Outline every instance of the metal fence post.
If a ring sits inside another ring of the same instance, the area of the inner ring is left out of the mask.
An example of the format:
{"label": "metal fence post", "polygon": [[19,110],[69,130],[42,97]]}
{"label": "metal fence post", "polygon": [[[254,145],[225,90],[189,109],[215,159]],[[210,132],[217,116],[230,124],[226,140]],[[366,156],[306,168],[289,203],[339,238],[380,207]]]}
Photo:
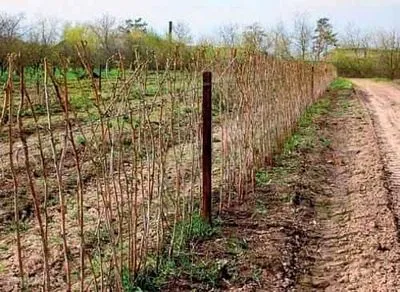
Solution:
{"label": "metal fence post", "polygon": [[99,68],[99,92],[101,95],[102,87],[102,65],[100,65]]}
{"label": "metal fence post", "polygon": [[314,90],[314,81],[315,69],[314,64],[312,64],[311,73],[311,95],[313,102],[315,97]]}
{"label": "metal fence post", "polygon": [[204,221],[211,224],[211,218],[212,198],[211,194],[212,190],[212,99],[212,72],[203,72],[203,89],[202,112],[202,135],[203,139],[202,152],[202,187],[203,185],[202,194],[202,205],[201,214]]}

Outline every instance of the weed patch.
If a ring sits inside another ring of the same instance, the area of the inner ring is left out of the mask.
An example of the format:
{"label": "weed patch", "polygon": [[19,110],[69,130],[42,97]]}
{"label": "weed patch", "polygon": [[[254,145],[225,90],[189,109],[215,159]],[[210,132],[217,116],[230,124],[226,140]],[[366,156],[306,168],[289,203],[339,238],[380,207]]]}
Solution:
{"label": "weed patch", "polygon": [[160,291],[169,282],[176,278],[183,278],[189,281],[203,283],[210,287],[217,285],[221,270],[224,266],[221,262],[208,260],[203,259],[197,256],[194,248],[197,242],[206,240],[219,233],[219,225],[211,226],[203,221],[198,213],[190,219],[182,221],[177,223],[175,229],[171,235],[173,238],[170,245],[166,245],[161,255],[150,254],[146,262],[147,264],[134,279],[130,274],[128,270],[124,269],[122,275],[122,282],[124,287],[124,291]]}
{"label": "weed patch", "polygon": [[329,98],[324,98],[319,101],[307,109],[307,110],[302,116],[299,121],[299,127],[297,131],[292,136],[288,138],[284,146],[283,153],[284,156],[300,150],[301,149],[310,149],[314,147],[318,141],[318,139],[326,145],[329,145],[328,141],[323,137],[317,137],[317,125],[315,124],[315,120],[328,113],[331,103]]}
{"label": "weed patch", "polygon": [[351,89],[353,88],[353,84],[347,79],[343,78],[337,78],[336,80],[331,83],[330,88],[332,90],[340,90]]}
{"label": "weed patch", "polygon": [[269,184],[270,184],[271,180],[268,171],[264,170],[261,170],[256,173],[256,182],[257,186],[265,186]]}

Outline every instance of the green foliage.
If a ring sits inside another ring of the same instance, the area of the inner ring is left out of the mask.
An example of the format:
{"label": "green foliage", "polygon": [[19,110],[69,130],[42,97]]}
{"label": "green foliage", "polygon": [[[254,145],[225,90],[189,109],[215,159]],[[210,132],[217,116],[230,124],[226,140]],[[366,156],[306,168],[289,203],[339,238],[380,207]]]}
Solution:
{"label": "green foliage", "polygon": [[88,110],[92,108],[93,108],[94,105],[92,101],[89,96],[72,95],[70,99],[70,103],[74,108],[76,110]]}
{"label": "green foliage", "polygon": [[302,142],[302,137],[300,134],[296,133],[295,133],[287,140],[284,146],[284,150],[283,152],[288,154],[296,150],[298,147]]}
{"label": "green foliage", "polygon": [[254,24],[246,27],[243,33],[243,44],[246,49],[250,51],[266,51],[267,47],[266,42],[267,32],[263,29],[259,23],[254,23]]}
{"label": "green foliage", "polygon": [[190,252],[190,243],[197,241],[204,240],[212,236],[218,232],[218,229],[207,224],[197,213],[190,219],[178,222],[175,227],[175,239],[172,244],[173,250],[173,254],[169,256],[168,247],[159,255],[149,255],[146,261],[146,265],[139,273],[134,280],[128,270],[124,269],[122,275],[122,279],[124,291],[160,291],[171,277],[186,277],[192,281],[196,281],[214,287],[218,281],[223,266],[221,263],[213,261],[206,261],[197,258]]}
{"label": "green foliage", "polygon": [[256,174],[256,184],[259,186],[265,186],[270,184],[271,182],[270,176],[266,170],[259,170]]}
{"label": "green foliage", "polygon": [[82,41],[86,42],[87,46],[90,50],[94,50],[98,44],[98,40],[96,36],[92,30],[87,26],[83,25],[77,25],[73,26],[69,25],[66,25],[63,32],[63,38],[65,42],[72,46],[79,45]]}
{"label": "green foliage", "polygon": [[400,65],[400,51],[396,50],[382,49],[347,48],[340,48],[342,49],[337,49],[332,52],[329,58],[337,68],[339,75],[344,77],[359,78],[376,78],[395,79],[400,78],[400,72],[398,69]]}
{"label": "green foliage", "polygon": [[374,81],[377,82],[389,82],[390,80],[389,78],[381,77],[376,77],[371,79]]}
{"label": "green foliage", "polygon": [[[46,114],[46,107],[44,105],[40,104],[35,104],[37,105],[33,105],[33,110],[36,115],[42,115]],[[32,109],[31,108],[21,111],[21,117],[28,117],[33,116]]]}
{"label": "green foliage", "polygon": [[128,270],[124,268],[122,275],[122,280],[124,291],[162,291],[162,287],[167,284],[168,280],[172,277],[187,277],[190,281],[205,284],[211,287],[215,287],[217,284],[223,267],[223,263],[212,261],[204,261],[197,259],[194,261],[190,255],[186,253],[182,253],[172,257],[165,255],[160,259],[160,262],[157,268],[155,259],[148,259],[148,263],[153,262],[153,264],[148,266],[141,270],[138,276],[134,280],[130,275]]}
{"label": "green foliage", "polygon": [[320,60],[322,53],[325,57],[328,53],[329,47],[336,46],[337,40],[337,34],[333,32],[333,29],[328,18],[322,18],[317,21],[317,27],[315,30],[315,34],[313,38],[313,49],[316,56],[316,60]]}
{"label": "green foliage", "polygon": [[76,138],[76,140],[77,144],[82,146],[86,145],[86,141],[87,142],[85,138],[86,137],[84,137],[80,135]]}
{"label": "green foliage", "polygon": [[[122,287],[124,292],[139,292],[144,291],[140,288],[135,286],[134,281],[129,271],[125,266],[122,271],[121,279],[122,281]],[[153,290],[149,290],[147,291],[151,291]]]}
{"label": "green foliage", "polygon": [[234,238],[229,238],[227,243],[228,247],[228,251],[232,254],[239,254],[248,249],[249,248],[248,243],[245,239],[232,237]]}
{"label": "green foliage", "polygon": [[[290,154],[301,149],[308,149],[314,147],[318,143],[324,147],[330,147],[331,141],[325,137],[316,137],[316,129],[317,125],[313,122],[318,118],[329,113],[329,109],[331,105],[331,100],[328,98],[323,98],[308,108],[304,114],[301,117],[299,121],[299,129],[289,138],[288,138],[284,146],[283,154],[286,155]],[[338,78],[332,82],[329,89],[334,91],[349,90],[353,88],[352,82],[344,78]],[[342,107],[346,109],[349,105],[347,100],[340,100]]]}
{"label": "green foliage", "polygon": [[320,142],[321,142],[323,147],[329,147],[331,145],[331,141],[325,137],[320,137],[319,140],[320,138]]}
{"label": "green foliage", "polygon": [[331,102],[329,98],[324,98],[322,99],[321,99],[306,110],[306,112],[301,116],[299,124],[300,128],[306,128],[312,125],[314,119],[328,113]]}
{"label": "green foliage", "polygon": [[190,242],[199,240],[203,240],[208,238],[214,235],[217,231],[217,229],[211,226],[205,222],[197,212],[196,214],[191,217],[193,218],[183,221],[177,223],[175,229],[175,237],[173,243],[173,250],[178,252],[185,249]]}
{"label": "green foliage", "polygon": [[212,112],[213,116],[217,116],[222,112],[226,111],[227,107],[226,102],[222,97],[223,96],[221,92],[218,90],[214,90],[216,91],[212,93]]}
{"label": "green foliage", "polygon": [[325,98],[320,100],[316,103],[307,109],[300,119],[299,123],[299,127],[298,131],[291,136],[285,143],[283,153],[286,155],[296,151],[300,149],[305,149],[314,147],[316,141],[316,137],[315,135],[316,131],[314,121],[317,118],[328,113],[330,105],[330,100],[327,98]]}
{"label": "green foliage", "polygon": [[[5,229],[6,231],[6,233],[16,232],[17,228],[17,226],[16,222],[12,221],[14,222],[9,223]],[[29,222],[24,221],[20,221],[19,224],[19,231],[22,232],[28,231],[30,227],[28,223]]]}
{"label": "green foliage", "polygon": [[347,79],[343,78],[338,78],[332,82],[330,86],[330,89],[333,90],[342,90],[351,89],[353,88],[353,84]]}

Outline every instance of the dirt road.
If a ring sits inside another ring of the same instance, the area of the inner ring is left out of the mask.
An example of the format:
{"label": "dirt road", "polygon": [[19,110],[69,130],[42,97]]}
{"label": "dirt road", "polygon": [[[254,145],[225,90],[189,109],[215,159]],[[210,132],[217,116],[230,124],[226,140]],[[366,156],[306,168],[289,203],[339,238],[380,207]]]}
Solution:
{"label": "dirt road", "polygon": [[[314,254],[314,262],[311,268],[308,281],[311,285],[301,287],[300,291],[399,291],[399,261],[400,251],[398,238],[397,209],[395,198],[397,181],[400,162],[400,152],[396,145],[399,141],[400,125],[395,125],[396,109],[400,115],[400,92],[393,87],[382,84],[376,84],[370,81],[357,80],[353,82],[360,87],[349,99],[345,97],[332,100],[336,104],[327,119],[326,134],[332,143],[329,150],[325,154],[328,174],[322,184],[324,191],[315,196],[316,203],[317,239],[312,241],[310,254]],[[386,168],[394,170],[393,183],[388,184]]]}
{"label": "dirt road", "polygon": [[400,86],[386,82],[376,82],[366,79],[356,79],[352,80],[363,93],[364,102],[372,117],[381,150],[384,156],[385,162],[389,176],[390,184],[390,189],[393,194],[393,206],[398,211],[396,216],[400,216],[400,199],[397,195],[400,191]]}
{"label": "dirt road", "polygon": [[347,110],[343,115],[330,125],[333,155],[332,160],[331,177],[325,183],[325,196],[317,196],[316,205],[318,227],[317,232],[320,237],[314,244],[313,250],[317,255],[310,273],[313,290],[321,291],[400,291],[399,277],[400,271],[399,259],[400,255],[399,241],[400,191],[400,88],[393,84],[368,80],[355,79],[351,81],[356,85],[357,98],[353,97],[346,106]]}

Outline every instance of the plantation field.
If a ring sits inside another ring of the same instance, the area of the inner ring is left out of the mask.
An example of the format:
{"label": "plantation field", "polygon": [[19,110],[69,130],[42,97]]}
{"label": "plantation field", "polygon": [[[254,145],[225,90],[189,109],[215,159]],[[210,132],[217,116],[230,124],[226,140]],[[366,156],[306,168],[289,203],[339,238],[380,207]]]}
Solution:
{"label": "plantation field", "polygon": [[[212,233],[199,216],[201,188],[201,134],[202,72],[210,69],[213,73],[213,204],[217,213],[222,214],[235,202],[242,202],[254,189],[257,169],[271,162],[273,155],[281,151],[285,140],[296,126],[301,113],[321,95],[335,75],[334,69],[326,64],[316,64],[313,69],[310,64],[277,60],[270,57],[251,55],[210,60],[193,58],[194,62],[184,69],[150,70],[145,59],[135,70],[115,70],[100,82],[96,79],[77,80],[69,73],[52,75],[51,64],[46,65],[38,85],[20,70],[6,80],[3,104],[0,147],[1,164],[0,183],[4,186],[0,192],[0,249],[0,286],[10,290],[22,287],[35,290],[43,286],[52,291],[71,289],[104,290],[112,287],[129,291],[136,287],[163,286],[167,278],[152,281],[152,275],[166,265],[183,265],[182,259],[192,239]],[[18,63],[10,59],[10,69]],[[193,269],[192,277],[202,277]]]}

